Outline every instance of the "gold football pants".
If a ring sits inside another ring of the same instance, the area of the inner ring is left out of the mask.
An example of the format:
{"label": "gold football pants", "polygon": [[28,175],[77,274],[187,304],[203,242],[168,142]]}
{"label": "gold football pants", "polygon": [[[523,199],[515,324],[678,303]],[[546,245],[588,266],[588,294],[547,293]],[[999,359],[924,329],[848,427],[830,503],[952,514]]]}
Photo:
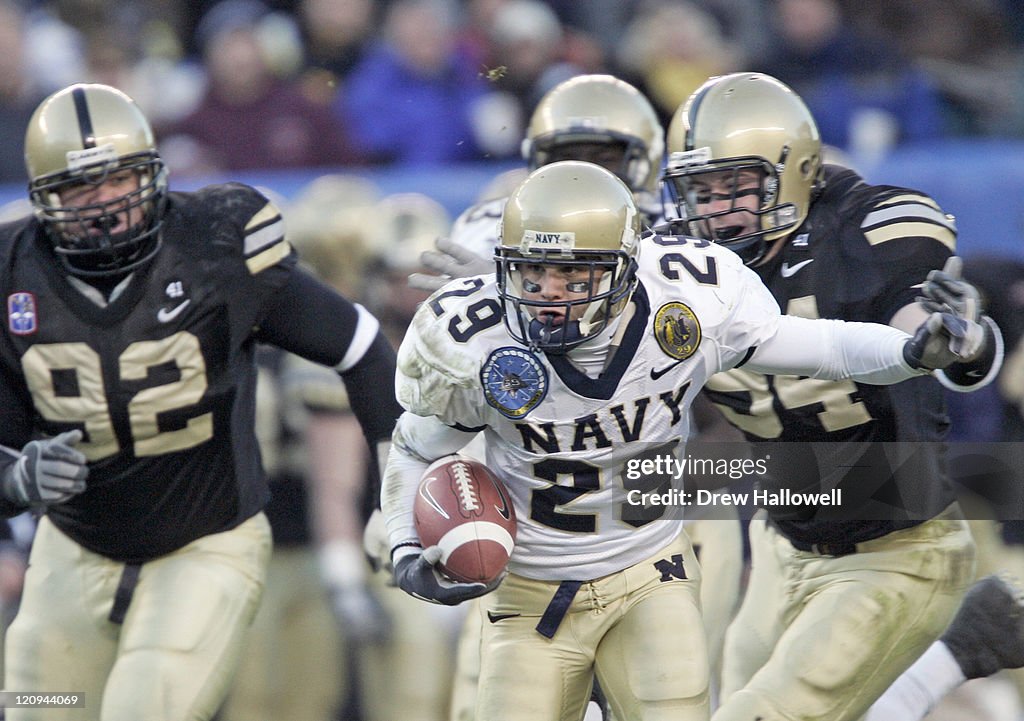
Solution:
{"label": "gold football pants", "polygon": [[756,518],[750,524],[752,567],[747,591],[737,616],[727,633],[724,657],[722,705],[713,716],[715,721],[747,721],[759,717],[765,721],[852,721],[865,713],[873,701],[944,631],[974,575],[974,544],[967,524],[954,507],[933,520],[857,545],[857,553],[835,557],[798,550],[770,524]]}
{"label": "gold football pants", "polygon": [[172,553],[142,565],[122,624],[109,619],[125,565],[86,550],[63,534],[45,516],[40,522],[32,549],[21,606],[7,634],[5,689],[24,692],[77,692],[85,694],[85,709],[7,709],[8,721],[39,721],[56,718],[68,721],[202,721],[211,717],[222,702],[237,664],[241,642],[258,606],[271,547],[271,532],[262,512],[230,531],[203,537]]}
{"label": "gold football pants", "polygon": [[544,637],[536,628],[561,584],[528,579],[511,573],[497,590],[481,599],[485,620],[482,639],[482,659],[477,708],[477,721],[559,721],[583,718],[595,672],[617,718],[638,721],[705,721],[708,717],[708,653],[700,610],[700,570],[686,534],[682,532],[676,540],[644,561],[622,571],[580,585],[552,638]]}

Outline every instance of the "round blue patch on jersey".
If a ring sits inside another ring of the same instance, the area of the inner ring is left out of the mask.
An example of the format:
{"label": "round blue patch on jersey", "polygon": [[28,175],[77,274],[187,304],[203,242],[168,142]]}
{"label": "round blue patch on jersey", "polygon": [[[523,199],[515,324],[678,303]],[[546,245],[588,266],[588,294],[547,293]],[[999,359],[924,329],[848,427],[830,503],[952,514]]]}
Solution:
{"label": "round blue patch on jersey", "polygon": [[544,399],[548,390],[548,380],[547,371],[536,356],[528,351],[513,347],[502,347],[492,352],[481,370],[480,375],[485,397],[488,403],[506,417],[514,420],[523,418]]}

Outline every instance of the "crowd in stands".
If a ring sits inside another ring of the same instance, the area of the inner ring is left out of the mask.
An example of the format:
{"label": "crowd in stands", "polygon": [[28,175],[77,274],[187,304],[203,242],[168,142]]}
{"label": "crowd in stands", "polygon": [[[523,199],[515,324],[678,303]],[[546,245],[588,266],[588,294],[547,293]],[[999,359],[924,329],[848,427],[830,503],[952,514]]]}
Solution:
{"label": "crowd in stands", "polygon": [[165,157],[176,176],[270,168],[454,162],[517,157],[526,119],[546,89],[581,72],[612,72],[645,90],[664,120],[706,76],[743,69],[769,72],[792,86],[811,106],[827,143],[847,152],[875,157],[898,145],[961,136],[1024,137],[1024,11],[1015,0],[419,0],[198,0],[119,2],[112,0],[0,0],[0,182],[22,182],[22,136],[28,115],[42,97],[67,83],[86,80],[114,84],[132,95],[154,121]]}

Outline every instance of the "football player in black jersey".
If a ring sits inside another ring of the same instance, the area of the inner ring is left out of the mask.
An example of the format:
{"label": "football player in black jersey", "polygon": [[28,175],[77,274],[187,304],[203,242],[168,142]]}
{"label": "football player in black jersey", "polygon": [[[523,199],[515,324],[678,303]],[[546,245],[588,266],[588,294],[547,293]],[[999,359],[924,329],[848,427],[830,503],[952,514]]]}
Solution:
{"label": "football player in black jersey", "polygon": [[[750,525],[753,567],[744,604],[727,635],[721,706],[713,717],[717,721],[802,718],[841,721],[859,717],[872,702],[946,628],[974,574],[973,543],[946,473],[941,446],[948,425],[940,382],[931,375],[884,387],[846,381],[820,381],[800,376],[772,376],[737,369],[712,377],[704,391],[732,423],[754,442],[774,442],[771,454],[784,454],[795,477],[775,480],[795,490],[807,482],[807,450],[827,451],[836,465],[850,466],[838,482],[845,502],[842,508],[790,507],[768,509],[769,521]],[[799,97],[776,79],[753,72],[711,78],[676,112],[669,130],[665,187],[681,215],[681,230],[732,248],[760,276],[786,314],[884,323],[912,331],[937,304],[960,308],[981,321],[985,337],[968,359],[941,372],[946,383],[967,390],[992,377],[999,364],[995,325],[981,314],[975,289],[958,278],[954,222],[929,196],[905,188],[869,185],[851,169],[824,164],[816,123]],[[898,469],[890,468],[879,443],[916,441],[913,457]],[[923,304],[916,300],[927,277],[941,281],[939,297]]]}
{"label": "football player in black jersey", "polygon": [[[170,191],[149,123],[129,97],[104,85],[73,85],[45,99],[30,121],[24,145],[35,217],[0,226],[0,287],[8,315],[0,336],[0,445],[0,511],[9,517],[29,507],[41,514],[20,610],[7,636],[5,689],[33,692],[71,690],[85,693],[85,710],[67,711],[67,719],[209,719],[220,704],[238,659],[240,639],[259,602],[271,540],[263,507],[269,497],[254,432],[255,346],[265,341],[338,370],[349,389],[351,405],[371,445],[387,441],[399,410],[389,388],[379,393],[380,379],[395,373],[394,355],[372,315],[298,269],[277,208],[252,187],[227,183],[188,193]],[[47,710],[11,709],[8,719],[42,719]]]}

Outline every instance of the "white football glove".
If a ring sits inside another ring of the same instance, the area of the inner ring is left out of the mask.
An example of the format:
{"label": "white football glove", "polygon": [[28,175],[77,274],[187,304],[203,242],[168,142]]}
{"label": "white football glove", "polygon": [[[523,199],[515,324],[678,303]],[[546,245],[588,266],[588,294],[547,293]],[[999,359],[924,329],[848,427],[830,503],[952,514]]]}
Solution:
{"label": "white football glove", "polygon": [[318,562],[321,577],[328,592],[332,609],[346,639],[358,645],[383,643],[389,639],[391,628],[390,618],[380,601],[367,584],[366,559],[356,544],[343,541],[330,541],[319,549]]}
{"label": "white football glove", "polygon": [[384,571],[389,576],[391,585],[393,585],[393,568],[390,555],[390,545],[383,514],[380,509],[374,509],[365,526],[363,536],[363,549],[374,572]]}
{"label": "white football glove", "polygon": [[26,444],[16,462],[5,469],[0,480],[0,488],[7,499],[21,506],[60,504],[85,491],[88,471],[86,455],[71,447],[83,438],[83,432],[78,429],[62,433],[53,438],[33,441]]}
{"label": "white football glove", "polygon": [[425,267],[442,275],[433,275],[422,273],[414,273],[409,276],[408,283],[410,287],[431,291],[435,291],[453,279],[490,273],[496,269],[493,259],[483,257],[454,242],[449,238],[439,238],[435,241],[436,251],[428,250],[421,253],[420,262]]}

